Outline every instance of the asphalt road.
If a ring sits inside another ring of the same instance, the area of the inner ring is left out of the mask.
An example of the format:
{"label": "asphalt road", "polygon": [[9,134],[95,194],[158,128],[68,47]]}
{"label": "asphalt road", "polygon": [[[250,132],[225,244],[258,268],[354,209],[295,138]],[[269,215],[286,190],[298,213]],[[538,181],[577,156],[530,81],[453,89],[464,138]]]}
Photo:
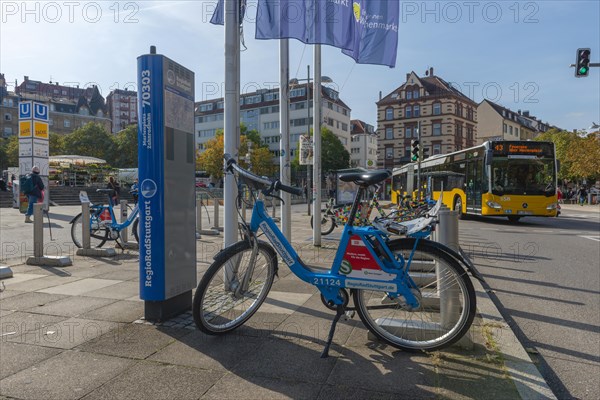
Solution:
{"label": "asphalt road", "polygon": [[558,399],[600,399],[600,214],[594,211],[586,212],[584,208],[572,207],[563,211],[559,218],[545,219],[523,219],[520,223],[512,224],[503,219],[478,218],[460,222],[460,240],[464,250],[468,252],[484,276],[492,292],[492,297],[517,336],[529,353]]}

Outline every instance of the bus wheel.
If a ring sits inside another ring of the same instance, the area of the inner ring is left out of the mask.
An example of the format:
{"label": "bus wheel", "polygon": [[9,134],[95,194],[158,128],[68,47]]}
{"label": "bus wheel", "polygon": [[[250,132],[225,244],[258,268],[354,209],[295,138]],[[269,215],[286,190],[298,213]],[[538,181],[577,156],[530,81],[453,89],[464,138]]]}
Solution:
{"label": "bus wheel", "polygon": [[519,221],[521,217],[517,216],[509,216],[507,217],[510,222],[515,223]]}
{"label": "bus wheel", "polygon": [[462,200],[460,196],[456,196],[454,200],[454,211],[458,211],[458,219],[462,220],[465,219],[465,215],[463,214],[462,207]]}

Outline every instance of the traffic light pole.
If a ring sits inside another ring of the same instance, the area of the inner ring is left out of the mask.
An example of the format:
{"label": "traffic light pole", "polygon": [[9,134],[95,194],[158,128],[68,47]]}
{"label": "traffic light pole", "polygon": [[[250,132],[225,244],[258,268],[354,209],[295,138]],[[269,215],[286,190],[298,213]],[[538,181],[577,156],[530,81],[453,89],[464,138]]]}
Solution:
{"label": "traffic light pole", "polygon": [[418,138],[417,138],[419,145],[419,150],[417,164],[417,189],[418,191],[417,198],[420,203],[421,199],[421,166],[422,152],[423,146],[421,140],[421,123],[419,120],[417,129],[418,131]]}

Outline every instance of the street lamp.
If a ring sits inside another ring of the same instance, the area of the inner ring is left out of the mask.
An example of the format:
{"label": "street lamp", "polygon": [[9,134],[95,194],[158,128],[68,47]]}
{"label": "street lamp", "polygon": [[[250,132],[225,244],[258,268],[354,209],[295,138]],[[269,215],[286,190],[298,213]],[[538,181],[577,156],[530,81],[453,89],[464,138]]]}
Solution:
{"label": "street lamp", "polygon": [[[307,82],[306,98],[307,108],[307,119],[306,123],[307,127],[307,136],[310,140],[310,80],[310,65],[307,66],[307,79],[300,79],[296,78],[290,79],[289,84],[294,86],[299,84],[299,82]],[[312,192],[311,181],[311,166],[309,163],[307,166],[306,195],[307,195],[307,205],[308,215],[311,216],[311,199],[310,197]],[[333,81],[330,77],[322,76],[320,81],[323,83],[333,83]]]}

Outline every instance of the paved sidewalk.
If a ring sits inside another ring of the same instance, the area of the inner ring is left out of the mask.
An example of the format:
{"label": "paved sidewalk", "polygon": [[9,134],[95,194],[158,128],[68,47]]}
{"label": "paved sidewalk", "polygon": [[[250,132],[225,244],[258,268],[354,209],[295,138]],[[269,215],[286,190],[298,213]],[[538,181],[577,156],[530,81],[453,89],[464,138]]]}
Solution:
{"label": "paved sidewalk", "polygon": [[[457,347],[434,353],[407,353],[371,340],[359,318],[339,322],[328,359],[319,359],[334,313],[323,306],[314,287],[301,282],[283,266],[266,302],[247,324],[233,333],[222,337],[209,337],[196,330],[189,312],[162,324],[154,325],[143,322],[143,302],[138,299],[138,251],[125,251],[114,258],[98,259],[76,256],[68,244],[69,215],[76,215],[77,207],[54,207],[51,212],[55,241],[50,242],[45,228],[45,239],[56,246],[46,249],[72,257],[73,266],[62,268],[37,267],[23,264],[34,245],[26,241],[32,226],[22,224],[23,217],[14,209],[0,209],[1,263],[13,266],[14,278],[1,280],[0,307],[0,399],[284,399],[413,399],[418,398],[537,399],[554,397],[534,365],[480,284],[474,279],[478,298],[478,315],[469,334],[475,343],[472,349]],[[309,220],[302,205],[293,211],[293,245],[307,262],[324,265],[330,263],[337,246],[336,236],[324,237],[321,249],[312,247]],[[197,243],[198,273],[199,278],[222,245],[222,237],[203,236]]]}

